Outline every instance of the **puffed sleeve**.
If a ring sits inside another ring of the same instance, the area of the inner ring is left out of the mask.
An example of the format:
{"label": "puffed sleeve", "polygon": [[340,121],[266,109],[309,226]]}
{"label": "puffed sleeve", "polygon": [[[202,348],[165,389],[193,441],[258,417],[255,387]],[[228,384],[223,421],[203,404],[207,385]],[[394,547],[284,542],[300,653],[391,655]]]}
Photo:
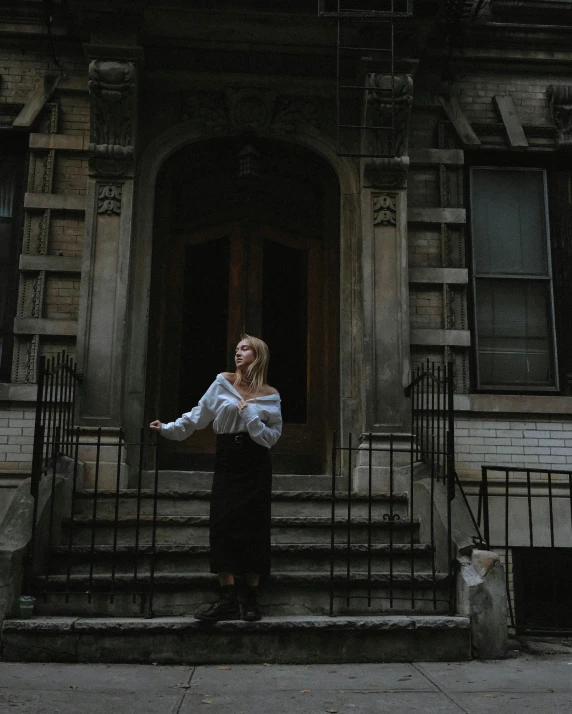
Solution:
{"label": "puffed sleeve", "polygon": [[215,380],[211,385],[207,391],[200,400],[198,405],[189,412],[185,413],[179,418],[173,422],[162,424],[161,435],[168,439],[172,440],[181,441],[189,437],[194,431],[202,429],[212,422],[216,416],[215,411],[215,393],[217,388],[217,384]]}
{"label": "puffed sleeve", "polygon": [[257,443],[268,448],[272,447],[278,440],[282,432],[282,417],[279,403],[270,412],[267,422],[263,422],[258,415],[254,405],[247,405],[240,414],[246,424],[247,430],[251,438]]}

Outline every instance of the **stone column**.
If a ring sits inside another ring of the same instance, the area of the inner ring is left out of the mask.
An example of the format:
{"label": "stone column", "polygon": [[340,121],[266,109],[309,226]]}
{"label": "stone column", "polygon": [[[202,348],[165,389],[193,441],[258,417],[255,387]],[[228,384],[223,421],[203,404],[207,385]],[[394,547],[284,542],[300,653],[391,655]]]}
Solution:
{"label": "stone column", "polygon": [[[409,75],[395,78],[394,90],[399,88],[395,140],[395,158],[368,158],[363,161],[362,210],[365,335],[365,389],[366,421],[354,476],[354,488],[361,492],[368,488],[369,459],[369,434],[372,433],[372,449],[389,449],[390,440],[396,450],[393,460],[394,475],[406,475],[410,461],[409,406],[404,394],[410,371],[409,350],[409,296],[407,254],[407,173],[410,159],[406,156],[407,140],[407,126],[411,101],[412,82]],[[377,116],[383,125],[391,125],[391,118],[383,114],[390,111],[388,92],[389,79],[374,77],[367,80],[377,88],[373,100],[370,92],[367,102],[369,108],[377,97],[378,105]],[[372,458],[374,490],[388,490],[389,452],[374,452]],[[402,490],[404,485],[394,481],[394,488]]]}
{"label": "stone column", "polygon": [[132,205],[136,110],[136,66],[134,60],[94,59],[89,64],[89,88],[91,100],[91,130],[89,175],[86,202],[86,228],[84,241],[77,351],[78,364],[84,375],[79,411],[80,424],[107,427],[120,427],[122,422],[123,371],[125,347],[125,333],[132,224]]}
{"label": "stone column", "polygon": [[[133,189],[137,104],[137,73],[135,49],[89,46],[89,90],[91,102],[91,125],[89,171],[86,200],[86,226],[84,239],[77,349],[78,366],[84,376],[79,401],[78,417],[83,440],[96,439],[97,428],[102,427],[106,440],[115,441],[123,421],[124,374],[130,257],[132,237]],[[102,451],[100,473],[109,471],[109,477],[117,471],[117,464],[107,463]],[[87,473],[92,474],[89,466],[95,449],[86,446],[80,457],[88,463]],[[121,483],[125,486],[126,478],[122,469]]]}

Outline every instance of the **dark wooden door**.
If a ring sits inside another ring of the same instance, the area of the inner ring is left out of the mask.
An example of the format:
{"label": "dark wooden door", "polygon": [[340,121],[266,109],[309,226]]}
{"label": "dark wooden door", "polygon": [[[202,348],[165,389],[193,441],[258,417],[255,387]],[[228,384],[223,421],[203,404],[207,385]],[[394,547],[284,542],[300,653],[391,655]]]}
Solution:
{"label": "dark wooden door", "polygon": [[[234,369],[234,349],[243,332],[262,337],[269,345],[271,353],[269,381],[281,393],[284,422],[283,436],[273,449],[275,470],[279,472],[315,473],[324,471],[327,441],[335,423],[336,381],[331,352],[335,339],[335,314],[328,285],[332,278],[323,242],[317,237],[305,236],[290,230],[256,222],[237,221],[199,229],[175,237],[165,277],[159,388],[160,419],[169,421],[194,407],[218,372]],[[211,468],[215,442],[210,427],[183,442],[163,442],[163,467],[191,469]]]}

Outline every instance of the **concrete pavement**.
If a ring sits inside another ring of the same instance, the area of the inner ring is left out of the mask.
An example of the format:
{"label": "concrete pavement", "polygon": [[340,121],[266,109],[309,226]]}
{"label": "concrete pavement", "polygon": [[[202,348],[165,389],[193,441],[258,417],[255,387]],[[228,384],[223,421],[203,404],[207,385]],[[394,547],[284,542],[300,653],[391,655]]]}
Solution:
{"label": "concrete pavement", "polygon": [[0,663],[0,711],[4,714],[187,714],[199,712],[206,714],[300,714],[325,712],[331,714],[386,714],[398,712],[432,714],[485,714],[500,712],[504,714],[544,714],[548,712],[572,713],[572,653],[551,655],[521,655],[514,659],[487,662],[335,665],[280,665],[184,666],[44,664]]}

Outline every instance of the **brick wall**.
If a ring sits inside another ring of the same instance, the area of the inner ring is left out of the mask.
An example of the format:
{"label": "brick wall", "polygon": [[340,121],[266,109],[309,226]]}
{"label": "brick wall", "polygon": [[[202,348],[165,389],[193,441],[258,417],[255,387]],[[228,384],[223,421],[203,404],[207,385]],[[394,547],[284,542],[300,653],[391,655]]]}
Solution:
{"label": "brick wall", "polygon": [[443,328],[443,295],[442,290],[433,288],[415,287],[410,290],[410,328]]}
{"label": "brick wall", "polygon": [[410,226],[408,231],[409,247],[409,265],[413,267],[442,267],[442,243],[441,234],[439,230],[423,227],[416,227]]}
{"label": "brick wall", "polygon": [[59,152],[57,156],[54,173],[53,192],[70,195],[85,195],[86,191],[86,184],[88,172],[88,161],[84,154],[63,153]]}
{"label": "brick wall", "polygon": [[53,212],[52,214],[50,234],[48,244],[48,254],[53,255],[59,255],[69,257],[81,257],[82,253],[84,226],[84,221],[81,214],[68,214]]}
{"label": "brick wall", "polygon": [[29,404],[3,403],[0,407],[0,470],[9,471],[29,471],[32,458],[35,412]]}
{"label": "brick wall", "polygon": [[492,419],[488,417],[483,418],[457,417],[455,424],[455,438],[457,465],[458,471],[480,471],[480,466],[488,464],[563,469],[572,468],[572,421],[564,421],[560,418],[549,418],[535,417],[529,421],[517,417]]}
{"label": "brick wall", "polygon": [[80,284],[79,277],[75,278],[59,275],[46,277],[46,283],[44,305],[44,317],[48,318],[63,319],[77,319],[78,314],[79,302]]}
{"label": "brick wall", "polygon": [[477,123],[498,123],[500,119],[493,97],[497,95],[511,96],[516,106],[518,115],[522,123],[528,125],[552,125],[546,98],[546,90],[549,84],[565,84],[563,77],[559,75],[533,76],[529,75],[505,75],[501,73],[479,71],[479,74],[465,74],[458,76],[453,86],[453,90],[469,121]]}

